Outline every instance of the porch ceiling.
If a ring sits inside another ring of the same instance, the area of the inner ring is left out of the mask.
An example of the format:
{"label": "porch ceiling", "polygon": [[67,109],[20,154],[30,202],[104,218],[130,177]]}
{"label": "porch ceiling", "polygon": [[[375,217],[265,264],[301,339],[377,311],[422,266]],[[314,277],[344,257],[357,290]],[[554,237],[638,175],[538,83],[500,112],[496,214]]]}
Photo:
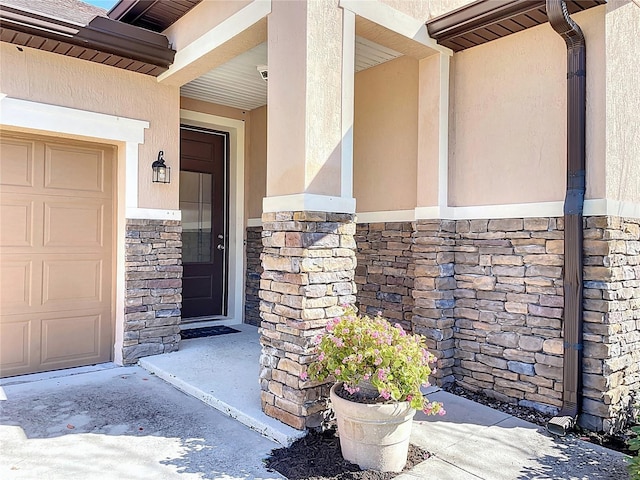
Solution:
{"label": "porch ceiling", "polygon": [[[262,65],[267,65],[267,43],[263,43],[181,87],[181,96],[246,110],[251,110],[267,104],[267,84],[258,73],[257,66]],[[394,59],[403,54],[361,37],[356,36],[356,47],[355,70],[358,72]]]}

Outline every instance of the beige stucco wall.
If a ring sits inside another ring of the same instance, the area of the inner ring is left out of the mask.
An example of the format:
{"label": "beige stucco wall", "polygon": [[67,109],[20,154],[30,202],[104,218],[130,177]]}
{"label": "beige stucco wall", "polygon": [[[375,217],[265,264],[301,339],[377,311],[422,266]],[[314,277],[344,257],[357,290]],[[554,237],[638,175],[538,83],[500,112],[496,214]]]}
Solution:
{"label": "beige stucco wall", "polygon": [[477,0],[373,0],[387,5],[398,11],[422,22],[425,22],[432,18],[443,15],[471,3]]}
{"label": "beige stucco wall", "polygon": [[266,195],[267,139],[267,105],[250,111],[251,122],[248,135],[250,143],[248,149],[249,155],[245,165],[246,187],[245,201],[247,214],[247,218],[260,218],[262,213],[262,200]]}
{"label": "beige stucco wall", "polygon": [[[564,41],[546,24],[455,54],[452,60],[450,116],[449,205],[456,206],[560,201],[564,198],[566,163],[566,49]],[[605,193],[604,168],[605,138],[604,9],[603,5],[573,16],[582,28],[587,40],[587,198],[603,198]]]}
{"label": "beige stucco wall", "polygon": [[176,175],[170,184],[153,184],[151,180],[152,172],[151,163],[156,160],[159,149],[164,150],[166,162],[177,175],[179,169],[179,92],[177,88],[159,85],[154,77],[144,75],[86,61],[24,47],[21,52],[13,45],[2,43],[0,47],[0,92],[14,98],[148,121],[151,125],[145,132],[145,143],[139,147],[139,208],[178,209],[178,183]]}
{"label": "beige stucco wall", "polygon": [[630,0],[617,0],[606,4],[606,42],[607,64],[606,80],[607,122],[606,152],[607,166],[607,181],[606,190],[608,198],[624,201],[640,203],[640,6]]}
{"label": "beige stucco wall", "polygon": [[442,91],[448,91],[448,78],[441,78],[442,71],[446,69],[449,58],[439,54],[419,60],[418,116],[417,177],[416,207],[429,207],[438,205],[440,193],[439,189],[440,173],[440,168],[446,169],[446,164],[441,166],[441,156],[447,153],[441,151],[441,142],[446,145],[445,136],[448,131],[448,125],[440,118],[445,116],[447,98],[441,98]]}
{"label": "beige stucco wall", "polygon": [[416,206],[416,170],[418,139],[418,61],[408,57],[402,57],[360,72],[355,75],[354,136],[354,193],[358,212],[412,209]]}
{"label": "beige stucco wall", "polygon": [[474,0],[415,0],[411,1],[403,0],[378,0],[382,3],[386,4],[399,11],[421,21],[425,21],[431,18],[439,16],[473,2]]}
{"label": "beige stucco wall", "polygon": [[180,97],[180,108],[182,109],[204,113],[243,121],[247,124],[250,120],[250,116],[248,111],[226,106],[216,104],[186,97]]}

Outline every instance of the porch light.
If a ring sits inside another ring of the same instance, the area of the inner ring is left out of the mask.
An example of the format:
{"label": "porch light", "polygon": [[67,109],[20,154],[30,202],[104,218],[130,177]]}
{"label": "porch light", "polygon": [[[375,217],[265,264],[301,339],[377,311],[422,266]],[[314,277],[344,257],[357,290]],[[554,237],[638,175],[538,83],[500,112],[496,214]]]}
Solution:
{"label": "porch light", "polygon": [[170,167],[165,165],[164,156],[164,151],[159,151],[157,160],[153,162],[152,166],[153,172],[153,177],[152,179],[153,183],[170,183]]}

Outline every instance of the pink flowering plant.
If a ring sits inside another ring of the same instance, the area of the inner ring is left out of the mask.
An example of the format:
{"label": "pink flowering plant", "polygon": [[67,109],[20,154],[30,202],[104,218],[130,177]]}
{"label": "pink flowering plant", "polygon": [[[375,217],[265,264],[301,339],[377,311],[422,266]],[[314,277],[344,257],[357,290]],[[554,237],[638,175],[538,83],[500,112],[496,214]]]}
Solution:
{"label": "pink flowering plant", "polygon": [[429,386],[428,380],[436,359],[426,348],[424,336],[408,334],[399,324],[394,325],[380,316],[372,317],[358,315],[353,307],[347,307],[345,312],[341,317],[330,320],[323,335],[316,337],[317,351],[317,360],[308,367],[308,376],[320,382],[330,378],[343,383],[344,390],[357,397],[363,382],[370,382],[378,391],[378,401],[409,401],[412,408],[423,411],[427,414],[445,414],[440,402],[431,402],[421,393],[421,386]]}

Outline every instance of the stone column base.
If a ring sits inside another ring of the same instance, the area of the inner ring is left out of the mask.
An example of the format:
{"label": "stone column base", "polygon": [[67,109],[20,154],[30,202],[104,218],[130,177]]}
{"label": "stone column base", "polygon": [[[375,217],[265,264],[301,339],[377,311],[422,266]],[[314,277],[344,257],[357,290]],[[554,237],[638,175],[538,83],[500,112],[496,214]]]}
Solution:
{"label": "stone column base", "polygon": [[322,212],[296,211],[263,214],[263,233],[262,273],[260,282],[261,340],[262,348],[260,381],[262,409],[265,413],[297,429],[320,426],[329,390],[328,386],[301,379],[301,375],[313,360],[314,338],[323,331],[329,319],[340,315],[343,311],[342,305],[355,303],[355,228],[354,215]]}

